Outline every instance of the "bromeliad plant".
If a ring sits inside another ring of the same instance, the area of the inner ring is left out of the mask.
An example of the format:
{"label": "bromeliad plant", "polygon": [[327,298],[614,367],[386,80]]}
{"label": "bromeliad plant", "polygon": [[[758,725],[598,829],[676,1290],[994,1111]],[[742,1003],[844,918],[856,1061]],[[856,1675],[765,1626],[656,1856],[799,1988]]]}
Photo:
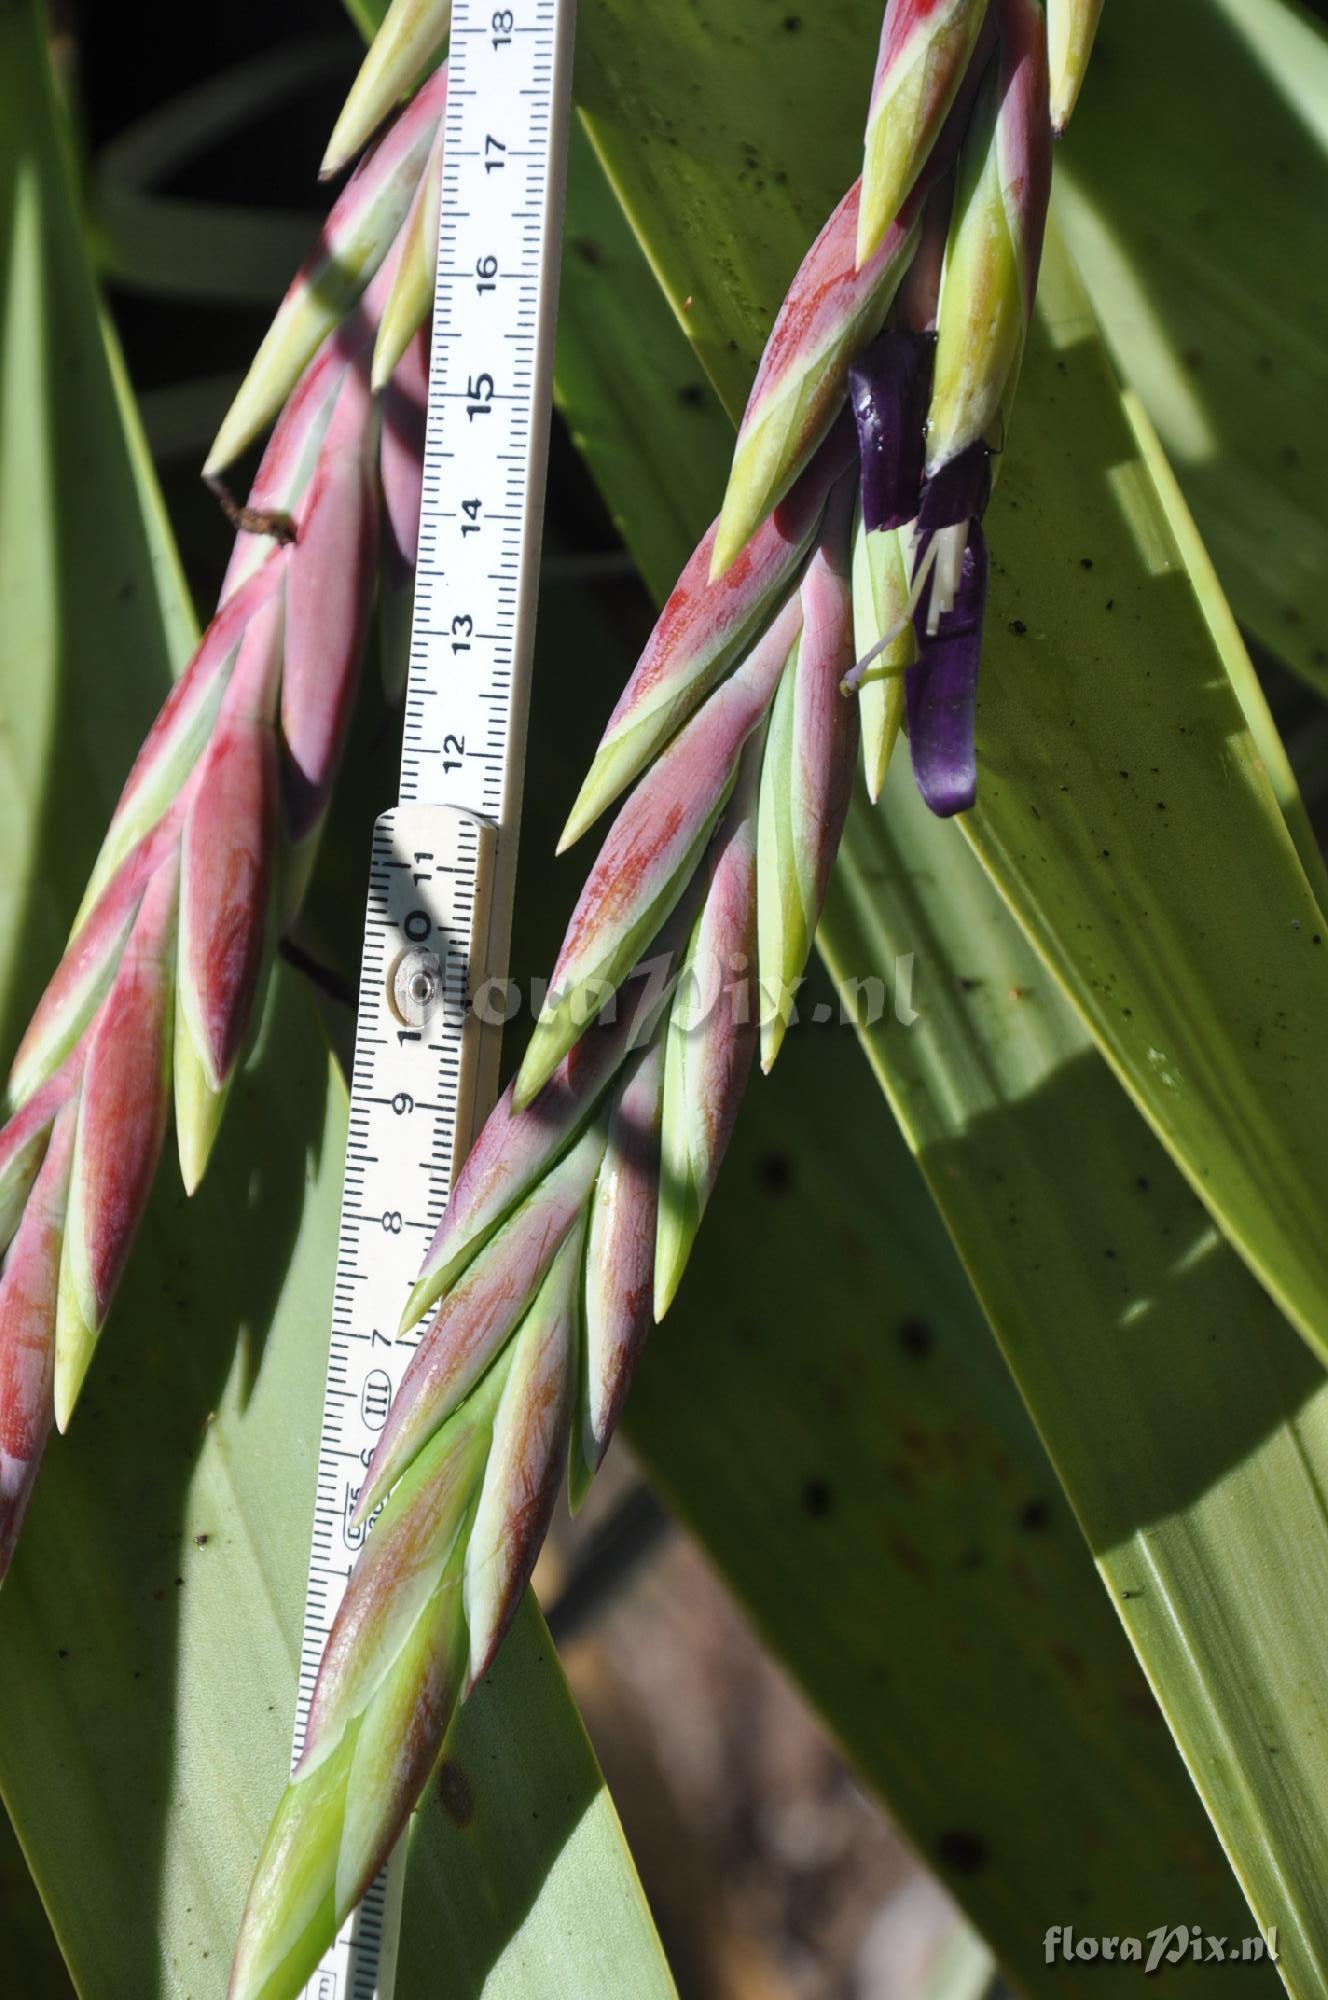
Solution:
{"label": "bromeliad plant", "polygon": [[[878,810],[855,787],[817,941],[848,1008],[900,949],[920,951],[917,1027],[859,1015],[860,1040],[902,1127],[895,1140],[845,1034],[811,1035],[749,1111],[690,1261],[682,1311],[629,1397],[633,1444],[918,1852],[938,1865],[1021,1988],[1053,1991],[1041,1914],[1078,1910],[1076,1935],[1142,1930],[1179,1908],[1220,1936],[1276,1927],[1280,1963],[1228,1972],[1241,1993],[1328,1991],[1321,1873],[1328,1775],[1317,1697],[1327,1620],[1323,1370],[1328,1284],[1313,1202],[1328,1173],[1321,1118],[1328,943],[1321,862],[1221,600],[1132,395],[1122,400],[1070,262],[1052,238],[1011,434],[997,423],[977,809],[939,820],[899,767]],[[81,1993],[217,1988],[287,1760],[290,1688],[345,1104],[295,978],[282,974],[213,1165],[212,1229],[170,1197],[134,1253],[72,1438],[54,1446],[0,1606],[0,1786]],[[848,4],[785,20],[764,1],[583,0],[580,87],[593,148],[572,155],[560,386],[569,426],[652,587],[669,586],[722,494],[733,438],[721,409],[694,394],[700,362],[736,422],[786,281],[856,169],[843,109],[866,95],[880,10]],[[1323,166],[1300,114],[1328,60],[1290,0],[1248,0],[1237,30],[1220,0],[1115,0],[1116,59],[1077,118],[1061,213],[1126,373],[1168,432],[1239,611],[1277,652],[1284,606],[1311,669],[1323,496],[1279,444],[1314,433],[1316,274],[1296,254]],[[106,367],[37,0],[0,11],[0,210],[8,220],[0,564],[10,694],[5,807],[23,879],[6,903],[19,968],[68,880],[69,834],[100,832],[131,757],[105,745],[160,679],[186,616],[150,478]],[[476,1699],[458,1708],[437,1784],[412,1826],[401,1989],[451,1979],[497,1992],[668,1992],[626,1856],[529,1598]],[[614,1264],[588,1237],[634,1126],[643,1132],[656,1270],[703,1192],[706,1150],[668,1100],[721,1105],[760,1028],[761,783],[788,669],[737,762],[735,816],[756,788],[757,978],[746,1024],[721,986],[714,1033],[696,929],[750,922],[751,840],[713,846],[653,944],[657,991],[629,978],[558,1068],[588,1095],[525,1199],[541,1198],[603,1112],[592,1192],[552,1188],[594,1279]],[[320,1748],[326,1842],[310,1844],[314,1931],[329,1918],[329,1843],[351,1870],[396,1667],[387,1579],[360,1638],[383,1677],[338,1704],[353,1658],[329,1668]],[[532,1308],[459,1409],[458,1476],[502,1499],[500,1414]],[[919,193],[918,246],[879,331],[927,334],[948,227],[944,174]],[[25,1209],[24,1290],[57,1283],[71,1099]],[[244,266],[210,269],[198,217],[162,204],[148,236],[219,289],[259,285],[264,225],[227,218]],[[833,475],[786,581],[681,728],[709,707],[795,597],[804,628],[837,487]],[[631,1344],[580,1361],[606,1311],[584,1298],[569,1454],[579,1482]],[[571,638],[578,682],[612,666],[611,606],[570,582],[546,593],[544,641]],[[100,253],[144,279],[153,255],[107,155],[86,176]],[[491,1601],[469,1551],[493,1540],[472,1508],[453,1547],[458,1679]],[[529,1107],[485,1135],[496,1192],[471,1192],[477,1241],[522,1162]],[[484,1242],[438,1302],[444,1313],[498,1299]],[[855,714],[905,681],[854,636]],[[616,1095],[655,1061],[664,1067],[659,1136]],[[896,346],[900,408],[936,346]],[[270,90],[307,86],[308,52],[282,54]],[[1276,564],[1249,520],[1277,495]],[[853,413],[840,414],[841,479],[852,466]],[[389,1533],[410,1468],[373,1527]],[[337,789],[352,871],[362,850]],[[1269,143],[1225,156],[1246,126]],[[252,118],[254,69],[234,85]]]}
{"label": "bromeliad plant", "polygon": [[[937,813],[962,811],[974,798],[973,716],[987,566],[981,523],[1032,304],[1048,190],[1053,107],[1064,122],[1087,56],[1095,9],[1053,6],[1051,33],[1036,0],[894,5],[886,11],[862,174],[809,252],[774,327],[741,429],[720,516],[688,565],[612,718],[563,837],[569,843],[632,784],[581,896],[521,1071],[477,1143],[409,1304],[407,1326],[435,1307],[360,1495],[363,1518],[384,1503],[328,1647],[301,1763],[261,1860],[234,1972],[236,1993],[292,1991],[385,1856],[429,1773],[451,1710],[491,1663],[534,1564],[565,1458],[578,1498],[604,1455],[645,1332],[674,1299],[757,1050],[768,1070],[788,1028],[844,820],[859,742],[875,798],[905,716],[918,788]],[[181,1172],[190,1191],[203,1175],[255,1002],[267,933],[297,907],[345,737],[381,545],[384,600],[408,590],[415,538],[445,71],[437,71],[354,173],[266,339],[204,468],[214,483],[280,411],[239,528],[217,615],[153,729],[114,814],[66,952],[15,1058],[0,1149],[0,1219],[9,1248],[0,1285],[0,1564],[11,1554],[51,1424],[66,1428],[144,1209],[173,1103]],[[334,171],[360,146],[445,31],[447,13],[397,3],[339,123],[326,163]]]}
{"label": "bromeliad plant", "polygon": [[[683,732],[635,808],[679,785],[701,806],[683,840],[654,851],[642,902],[621,937],[594,915],[612,859],[591,878],[524,1074],[526,1095],[566,1052],[590,986],[621,980],[711,839],[746,736],[770,734],[761,770],[759,940],[736,954],[760,972],[763,1061],[768,1068],[787,1023],[847,804],[847,769],[860,731],[869,791],[877,796],[905,710],[919,789],[937,812],[958,812],[974,798],[973,706],[987,565],[980,520],[1033,295],[1048,186],[1049,110],[1063,124],[1087,59],[1097,8],[1059,0],[1045,25],[1036,0],[903,5],[886,10],[863,171],[810,252],[776,323],[743,425],[721,516],[685,572],[611,721],[563,837],[571,841],[643,770],[699,706],[698,731],[710,732],[718,682],[749,652],[725,695],[733,731],[700,790],[681,753],[701,737]],[[9,1561],[51,1424],[66,1427],[142,1215],[173,1103],[182,1178],[190,1192],[202,1177],[254,1004],[270,916],[280,925],[297,909],[347,728],[377,568],[389,627],[400,635],[418,514],[425,361],[420,329],[430,304],[446,70],[436,71],[354,174],[262,346],[204,467],[240,529],[218,612],[129,775],[62,960],[14,1060],[0,1145],[0,1242],[12,1245],[0,1282],[0,1575]],[[448,7],[396,0],[339,120],[323,170],[346,165],[447,32]],[[246,508],[229,503],[220,474],[280,411]],[[606,854],[649,848],[650,826],[623,817]],[[691,1176],[707,1192],[722,1144]],[[847,384],[856,421],[859,481],[844,403]]]}
{"label": "bromeliad plant", "polygon": [[[358,1519],[373,1523],[323,1658],[302,1758],[260,1856],[231,1977],[234,2000],[294,1994],[387,1855],[428,1778],[455,1706],[487,1671],[529,1580],[565,1463],[576,1502],[602,1459],[648,1328],[671,1304],[717,1175],[756,1051],[769,1070],[792,1017],[849,800],[860,745],[874,799],[903,725],[922,798],[942,816],[970,807],[978,784],[972,733],[988,561],[981,523],[1004,438],[1037,279],[1054,133],[1069,115],[1089,52],[1097,7],[1016,0],[894,0],[885,17],[861,179],[843,199],[806,257],[777,318],[746,410],[720,515],[688,564],[612,717],[562,838],[567,846],[631,785],[576,906],[522,1067],[475,1143],[406,1309],[403,1332],[432,1310],[359,1495]],[[398,0],[352,100],[362,125],[408,71],[394,51],[417,17]]]}

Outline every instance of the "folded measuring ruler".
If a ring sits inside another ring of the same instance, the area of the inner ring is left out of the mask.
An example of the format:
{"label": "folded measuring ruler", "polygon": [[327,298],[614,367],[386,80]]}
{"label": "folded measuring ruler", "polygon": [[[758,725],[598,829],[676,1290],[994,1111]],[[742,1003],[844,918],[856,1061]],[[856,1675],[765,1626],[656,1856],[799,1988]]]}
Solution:
{"label": "folded measuring ruler", "polygon": [[[545,484],[572,50],[573,0],[453,0],[422,503],[399,804],[374,829],[329,1357],[299,1679],[294,1754],[301,1750],[317,1669],[364,1532],[349,1525],[359,1486],[411,1351],[396,1326],[477,1120],[496,1094],[498,1030],[483,1028],[470,1002],[481,980],[506,977]],[[387,2000],[393,1986],[404,1861],[404,1841],[307,1984],[313,2000]]]}

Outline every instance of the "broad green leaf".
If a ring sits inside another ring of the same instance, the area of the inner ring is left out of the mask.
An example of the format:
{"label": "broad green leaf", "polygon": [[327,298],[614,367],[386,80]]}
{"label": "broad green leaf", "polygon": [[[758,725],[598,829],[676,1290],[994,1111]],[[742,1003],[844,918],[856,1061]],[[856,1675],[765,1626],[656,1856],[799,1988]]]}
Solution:
{"label": "broad green leaf", "polygon": [[[873,1061],[926,1172],[1262,1929],[1276,1928],[1285,1977],[1293,1993],[1328,1993],[1328,1930],[1320,1891],[1328,1765],[1318,1664],[1328,1637],[1328,1529],[1321,1498],[1328,1473],[1328,1390],[1322,1374],[1127,1109],[1044,968],[1010,926],[990,885],[970,869],[897,772],[886,822],[857,812],[821,944],[842,974],[928,930],[943,975],[923,1033],[868,1042]],[[990,664],[1004,691],[1028,636],[1052,630],[1045,608],[1058,595],[1058,659],[1090,661],[1104,607],[1066,591],[1026,540],[1034,515],[1098,552],[1119,515],[1145,537],[1169,533],[1165,505],[1122,428],[1106,422],[1115,387],[1104,377],[1071,272],[1052,269],[1021,392],[1025,420],[1012,438],[992,530],[1005,559],[993,595]],[[1073,475],[1064,470],[1066,423],[1079,445]],[[1152,738],[1155,743],[1200,726],[1195,716]],[[1122,734],[1122,760],[1148,751]],[[1084,714],[1071,693],[1063,724]],[[1032,827],[1027,851],[1054,835]]]}
{"label": "broad green leaf", "polygon": [[1323,337],[1323,265],[1311,247],[1320,239],[1328,168],[1328,31],[1301,6],[1279,0],[1111,0],[1100,27],[1097,53],[1057,165],[1063,220],[1115,358],[1155,422],[1239,617],[1264,643],[1328,694],[1328,520],[1320,449],[1328,428],[1328,364]]}
{"label": "broad green leaf", "polygon": [[[964,828],[992,877],[1069,993],[1114,1069],[1257,1276],[1321,1353],[1328,1347],[1328,1273],[1316,1195],[1328,1182],[1328,1132],[1320,1097],[1328,1062],[1328,924],[1296,858],[1261,761],[1203,620],[1176,541],[1099,350],[1085,329],[1083,298],[1052,237],[1042,283],[1042,395],[1025,397],[989,520],[1004,580],[991,625],[979,722],[980,799]],[[1083,472],[1088,452],[1106,474],[1090,483]]]}
{"label": "broad green leaf", "polygon": [[[274,979],[261,1044],[236,1086],[212,1171],[192,1204],[165,1170],[72,1433],[52,1446],[17,1558],[0,1598],[0,1788],[79,1990],[91,2000],[220,1992],[250,1869],[287,1768],[346,1116],[345,1094],[311,1025],[307,998],[289,975]],[[21,889],[0,910],[11,980],[6,1047],[54,959],[122,774],[191,636],[191,620],[137,433],[107,355],[72,204],[36,7],[0,9],[0,184],[6,311],[0,334],[0,504],[5,520],[0,697],[5,750],[4,833]],[[448,1745],[453,1767],[415,1823],[399,1993],[406,2000],[433,1993],[445,1954],[456,1994],[586,1995],[673,1991],[615,1815],[533,1605]]]}
{"label": "broad green leaf", "polygon": [[[649,1345],[626,1417],[633,1444],[853,1758],[1028,1991],[1066,1992],[1065,1970],[1046,1971],[1042,1933],[1072,1908],[1081,1929],[1151,1927],[1161,1906],[1221,1912],[1216,1928],[1237,1936],[1250,1922],[1176,1756],[1166,1744],[1050,1470],[996,1360],[986,1325],[885,1107],[863,1092],[859,1059],[830,995],[818,986],[771,1080],[754,1082],[678,1302]],[[656,323],[663,306],[594,165],[579,146],[572,154],[568,230],[595,242],[596,257],[565,261],[559,379],[564,408],[657,596],[669,585],[715,500],[702,470],[729,430],[712,403],[679,438],[676,385],[687,373],[682,334]],[[571,884],[542,872],[535,834],[560,826],[568,789],[627,666],[604,622],[545,589],[540,632],[555,658],[576,640],[581,698],[574,710],[537,676],[533,740],[558,741],[560,756],[531,765],[518,929],[534,962],[546,963]],[[858,969],[881,978],[886,1042],[918,1034],[895,1017],[909,1012],[907,966],[879,956]],[[924,933],[906,942],[923,1008],[938,974]],[[630,436],[597,420],[584,385],[635,417]],[[1267,1967],[1226,1975],[1264,1994],[1277,1989]],[[1094,1966],[1093,1990],[1137,1976]],[[640,333],[623,346],[613,323],[625,313]],[[1139,1126],[1098,1063],[1106,1091]],[[687,455],[698,465],[687,512]]]}
{"label": "broad green leaf", "polygon": [[1320,1662],[1328,1635],[1328,1527],[1320,1499],[1328,1473],[1328,1389],[1321,1370],[1227,1246],[1110,1075],[980,869],[929,819],[900,771],[889,781],[885,815],[854,811],[819,939],[837,974],[858,977],[908,944],[931,969],[915,1029],[868,1032],[868,1051],[950,1228],[1149,1677],[1263,1929],[1276,1927],[1284,1977],[1296,1995],[1328,1993],[1328,1932],[1321,1891],[1328,1757]]}

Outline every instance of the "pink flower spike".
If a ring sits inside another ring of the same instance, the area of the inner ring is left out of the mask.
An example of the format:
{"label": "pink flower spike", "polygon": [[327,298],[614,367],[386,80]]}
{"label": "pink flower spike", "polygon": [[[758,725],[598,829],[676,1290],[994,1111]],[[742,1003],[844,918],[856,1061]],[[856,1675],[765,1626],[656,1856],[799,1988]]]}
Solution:
{"label": "pink flower spike", "polygon": [[928,418],[927,471],[932,476],[980,442],[995,443],[1000,416],[1014,389],[1036,290],[1052,169],[1045,20],[1039,0],[992,0],[1000,30],[997,54],[977,95],[958,168],[955,201],[940,290],[932,400]]}
{"label": "pink flower spike", "polygon": [[62,1065],[91,1022],[116,973],[124,947],[149,882],[177,844],[188,797],[187,785],[132,851],[128,853],[73,936],[36,1009],[16,1053],[8,1089],[9,1104],[22,1107]]}
{"label": "pink flower spike", "polygon": [[611,1025],[597,1021],[575,1044],[534,1099],[520,1112],[514,1108],[512,1084],[505,1090],[468,1154],[435,1237],[429,1247],[401,1319],[400,1332],[408,1331],[455,1281],[514,1208],[569,1147],[594,1113],[599,1100],[625,1057],[634,1035],[633,1009],[625,1006]]}
{"label": "pink flower spike", "polygon": [[215,440],[203,476],[218,476],[272,419],[327,335],[348,314],[386,258],[406,219],[442,119],[446,96],[446,66],[433,74],[356,169],[328,217],[315,248],[290,287]]}
{"label": "pink flower spike", "polygon": [[262,961],[270,898],[276,830],[277,759],[274,717],[282,658],[284,597],[276,596],[256,615],[247,632],[185,823],[181,846],[180,922],[174,1063],[177,1138],[185,1190],[191,1194],[202,1176],[219,1121],[220,1097],[228,1083],[248,1026]]}
{"label": "pink flower spike", "polygon": [[585,1215],[580,1216],[568,1232],[513,1343],[506,1379],[493,1422],[493,1439],[466,1549],[464,1603],[470,1638],[469,1670],[463,1693],[472,1688],[488,1670],[525,1590],[551,1519],[566,1451],[572,1411],[573,1368],[579,1329],[579,1303]]}
{"label": "pink flower spike", "polygon": [[132,766],[101,847],[73,927],[75,936],[118,867],[172,805],[210,738],[220,702],[249,620],[284,579],[288,552],[268,543],[265,560],[219,609],[210,622],[190,662],[166,698]]}
{"label": "pink flower spike", "polygon": [[855,447],[850,423],[839,422],[787,494],[764,519],[720,577],[710,580],[719,521],[714,522],[686,565],[613,712],[557,847],[560,853],[570,846],[660,751],[754,638],[772,608],[788,591],[814,537],[831,484],[853,460]]}
{"label": "pink flower spike", "polygon": [[360,1552],[320,1664],[302,1758],[281,1800],[255,1868],[227,1990],[231,2000],[269,2000],[303,1991],[325,1941],[361,1896],[403,1830],[437,1756],[458,1696],[467,1656],[462,1601],[463,1529],[488,1449],[493,1409],[503,1382],[501,1364],[426,1450],[399,1485]]}
{"label": "pink flower spike", "polygon": [[819,544],[802,584],[804,623],[798,657],[783,681],[771,717],[762,766],[758,830],[758,931],[760,968],[762,1069],[769,1071],[782,1042],[810,951],[848,806],[858,746],[858,704],[844,699],[840,686],[854,660],[850,540],[854,497],[851,480],[845,479],[829,504]]}
{"label": "pink flower spike", "polygon": [[578,900],[552,975],[550,991],[525,1053],[514,1092],[518,1108],[530,1101],[650,942],[686,891],[731,788],[742,746],[767,709],[801,624],[802,609],[796,596],[786,604],[743,664],[717,689],[644,776],[617,816]]}
{"label": "pink flower spike", "polygon": [[52,1388],[54,1367],[55,1303],[77,1115],[77,1105],[67,1101],[55,1118],[46,1153],[0,1277],[0,1583],[6,1574],[29,1501],[53,1418]]}
{"label": "pink flower spike", "polygon": [[861,263],[879,247],[920,177],[967,70],[986,14],[987,0],[887,0],[864,142],[864,163],[855,252]]}
{"label": "pink flower spike", "polygon": [[[661,1320],[673,1302],[729,1143],[757,1047],[759,1024],[757,912],[757,810],[762,743],[756,736],[745,750],[737,783],[708,858],[705,899],[684,962],[665,1034],[665,1063],[653,1301],[655,1320]],[[804,585],[803,656],[815,639],[808,620],[808,594],[816,568],[815,560]]]}
{"label": "pink flower spike", "polygon": [[374,460],[376,415],[368,384],[367,364],[363,359],[346,374],[327,429],[294,548],[290,552],[284,670],[281,693],[281,723],[286,755],[284,778],[287,829],[293,842],[305,840],[319,821],[337,769],[353,705],[357,674],[374,586],[377,544],[377,502]]}
{"label": "pink flower spike", "polygon": [[84,1048],[80,1045],[53,1076],[27,1099],[23,1106],[0,1129],[0,1253],[12,1242],[47,1147],[50,1131],[58,1114],[78,1089],[81,1079]]}
{"label": "pink flower spike", "polygon": [[98,1336],[147,1202],[163,1139],[168,1107],[179,865],[174,854],[162,863],[147,889],[115,979],[99,1013],[86,1055],[56,1309],[55,1416],[61,1433],[67,1426]]}
{"label": "pink flower spike", "polygon": [[810,458],[844,403],[849,365],[878,332],[913,253],[921,195],[917,191],[865,264],[857,265],[856,239],[860,183],[854,183],[832,214],[795,275],[767,342],[739,431],[712,552],[711,577],[721,577]]}
{"label": "pink flower spike", "polygon": [[606,1150],[591,1202],[584,1269],[583,1350],[578,1422],[574,1433],[569,1478],[571,1504],[578,1506],[604,1456],[622,1410],[640,1351],[654,1321],[652,1301],[659,1191],[659,1150],[663,1097],[664,1051],[662,1037],[643,1053],[622,1084],[609,1122]]}

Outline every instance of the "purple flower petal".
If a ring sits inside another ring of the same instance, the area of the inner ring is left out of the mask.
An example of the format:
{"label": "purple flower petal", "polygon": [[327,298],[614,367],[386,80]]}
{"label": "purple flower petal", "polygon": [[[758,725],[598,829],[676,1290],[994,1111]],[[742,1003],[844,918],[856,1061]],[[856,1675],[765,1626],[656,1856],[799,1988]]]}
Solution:
{"label": "purple flower petal", "polygon": [[917,516],[918,534],[928,536],[941,528],[980,518],[984,512],[991,492],[990,450],[980,440],[948,462],[929,478],[923,486]]}
{"label": "purple flower petal", "polygon": [[977,781],[974,733],[977,678],[988,575],[987,547],[980,526],[975,521],[970,527],[953,608],[941,618],[936,635],[927,637],[925,602],[914,621],[921,653],[905,675],[909,738],[915,780],[924,802],[935,815],[947,818],[974,805]]}
{"label": "purple flower petal", "polygon": [[862,474],[863,514],[868,533],[905,526],[917,516],[924,471],[924,425],[930,394],[934,340],[927,335],[889,329],[874,342],[849,370],[850,397],[856,423]]}

